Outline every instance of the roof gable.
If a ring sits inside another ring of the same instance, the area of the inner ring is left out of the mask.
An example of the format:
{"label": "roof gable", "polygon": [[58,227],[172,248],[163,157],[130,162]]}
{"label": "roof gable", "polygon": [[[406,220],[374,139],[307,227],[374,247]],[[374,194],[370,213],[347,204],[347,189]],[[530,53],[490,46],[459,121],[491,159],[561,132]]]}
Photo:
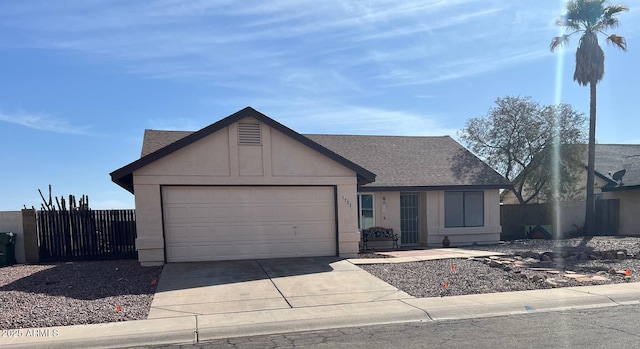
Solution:
{"label": "roof gable", "polygon": [[149,130],[145,131],[145,136],[141,158],[111,173],[112,181],[133,193],[133,172],[184,147],[247,117],[253,118],[271,127],[356,172],[358,178],[358,182],[362,184],[371,182],[375,180],[375,174],[365,169],[357,164],[326,148],[279,123],[249,106],[231,115],[196,132],[180,131],[155,131]]}

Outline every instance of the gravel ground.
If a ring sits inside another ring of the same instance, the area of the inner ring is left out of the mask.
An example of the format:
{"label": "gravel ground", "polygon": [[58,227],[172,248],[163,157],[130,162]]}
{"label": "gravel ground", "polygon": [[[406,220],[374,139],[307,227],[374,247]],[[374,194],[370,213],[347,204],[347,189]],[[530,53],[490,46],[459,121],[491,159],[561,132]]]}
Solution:
{"label": "gravel ground", "polygon": [[[627,259],[574,261],[561,263],[541,262],[538,266],[556,269],[560,273],[553,274],[549,272],[516,267],[502,268],[490,267],[485,259],[455,259],[393,264],[361,265],[363,269],[415,297],[432,297],[515,291],[587,285],[593,285],[630,282],[640,282],[640,260],[631,258]],[[473,247],[474,249],[495,251],[511,255],[529,251],[540,253],[566,250],[597,251],[625,250],[630,254],[637,254],[640,250],[640,238],[594,237],[590,239],[571,239],[559,241],[537,240],[521,240],[498,245]],[[607,280],[581,282],[565,275],[575,272],[588,276],[598,276]],[[623,271],[630,270],[631,276],[609,274],[611,270]]]}
{"label": "gravel ground", "polygon": [[[146,319],[156,287],[153,281],[159,278],[162,267],[141,267],[136,260],[117,260],[33,265],[19,265],[0,268],[0,328],[5,329],[86,324]],[[415,297],[430,297],[551,288],[555,287],[630,282],[640,282],[640,259],[574,261],[557,264],[547,262],[546,266],[557,268],[561,273],[555,274],[514,267],[507,271],[503,268],[491,267],[481,260],[457,259],[395,264],[365,265],[360,267]],[[555,251],[578,250],[590,252],[599,251],[622,250],[634,255],[640,253],[640,238],[595,237],[591,239],[574,239],[558,241],[536,240],[522,240],[498,245],[470,247],[476,249],[515,254],[530,251],[539,253]],[[565,276],[568,270],[591,276],[600,275],[608,279],[584,283]],[[631,276],[609,274],[610,269],[619,270],[629,269]]]}
{"label": "gravel ground", "polygon": [[141,267],[136,260],[115,260],[33,265],[18,265],[0,268],[0,328],[6,329],[74,325],[146,319],[162,267]]}

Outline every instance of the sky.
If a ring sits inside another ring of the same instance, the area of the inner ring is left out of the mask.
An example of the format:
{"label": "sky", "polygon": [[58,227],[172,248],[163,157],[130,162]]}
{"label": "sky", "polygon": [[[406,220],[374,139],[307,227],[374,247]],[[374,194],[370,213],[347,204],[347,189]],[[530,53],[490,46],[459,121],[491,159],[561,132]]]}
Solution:
{"label": "sky", "polygon": [[[279,1],[183,0],[132,1],[128,0],[4,0],[0,7],[0,212],[40,206],[39,188],[46,194],[49,183],[55,196],[88,195],[92,209],[134,208],[134,196],[111,181],[109,173],[139,158],[144,129],[199,130],[249,105],[299,133],[435,136],[449,135],[455,138],[469,118],[485,116],[498,97],[527,96],[542,104],[566,103],[588,116],[590,90],[572,81],[577,37],[573,37],[564,50],[549,52],[550,39],[563,33],[554,23],[564,10],[559,0],[283,0]],[[597,143],[640,144],[640,120],[637,110],[640,54],[640,0],[623,0],[631,10],[619,16],[621,25],[612,32],[627,38],[627,53],[600,41],[605,53],[605,77],[598,86]]]}

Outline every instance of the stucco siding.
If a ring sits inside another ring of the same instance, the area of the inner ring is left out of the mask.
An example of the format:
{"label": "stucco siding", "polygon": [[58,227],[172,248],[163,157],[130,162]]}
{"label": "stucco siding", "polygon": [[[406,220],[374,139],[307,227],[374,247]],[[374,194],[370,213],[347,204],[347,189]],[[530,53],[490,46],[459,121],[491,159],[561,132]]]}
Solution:
{"label": "stucco siding", "polygon": [[459,246],[470,245],[474,243],[481,244],[495,244],[499,242],[502,229],[500,223],[499,194],[499,190],[496,189],[492,190],[484,190],[484,225],[477,227],[445,227],[445,216],[444,203],[445,191],[427,192],[427,205],[432,208],[436,206],[437,210],[428,209],[428,223],[427,246],[442,246],[442,241],[446,235],[448,236],[452,246]]}
{"label": "stucco siding", "polygon": [[[155,265],[164,263],[164,245],[161,194],[161,186],[167,185],[220,186],[240,185],[264,186],[334,186],[336,190],[337,221],[338,231],[338,251],[341,256],[354,257],[358,252],[359,235],[357,228],[357,199],[356,194],[357,180],[355,172],[276,130],[261,123],[261,145],[238,145],[238,124],[232,124],[152,163],[133,172],[136,201],[138,238],[136,242],[140,262],[144,265]],[[251,121],[258,122],[250,117],[241,122]]]}
{"label": "stucco siding", "polygon": [[[471,227],[449,228],[445,227],[444,191],[424,191],[419,193],[419,245],[437,247],[441,247],[443,238],[448,235],[453,246],[459,246],[470,245],[474,243],[483,244],[495,244],[499,242],[502,229],[500,222],[499,189],[493,190],[484,190],[484,225],[480,227]],[[401,243],[402,232],[401,228],[400,199],[400,192],[374,192],[374,199],[375,225],[380,227],[391,228],[399,235]],[[391,248],[391,242],[376,242],[368,243],[369,248]],[[382,209],[386,205],[386,212]],[[371,193],[365,191],[359,193]]]}
{"label": "stucco siding", "polygon": [[619,235],[634,236],[640,236],[640,229],[638,223],[640,221],[638,217],[638,212],[640,212],[640,190],[627,190],[623,191],[617,191],[605,192],[605,199],[620,199],[619,216],[620,224],[619,231]]}

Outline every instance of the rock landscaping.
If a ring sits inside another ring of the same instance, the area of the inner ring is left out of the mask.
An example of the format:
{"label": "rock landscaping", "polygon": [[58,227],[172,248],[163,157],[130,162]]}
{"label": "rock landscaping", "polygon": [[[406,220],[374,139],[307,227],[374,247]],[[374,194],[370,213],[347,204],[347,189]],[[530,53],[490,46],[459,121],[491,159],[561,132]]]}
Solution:
{"label": "rock landscaping", "polygon": [[35,328],[146,319],[162,267],[141,267],[137,260],[112,260],[110,261],[95,261],[33,265],[18,265],[0,268],[0,329]]}
{"label": "rock landscaping", "polygon": [[363,269],[406,292],[415,297],[427,297],[460,295],[495,292],[503,292],[587,285],[596,285],[626,282],[640,282],[640,238],[595,237],[590,239],[571,239],[558,241],[542,240],[522,240],[491,246],[477,246],[472,249],[487,250],[504,253],[506,255],[478,258],[437,260],[392,264],[360,265]]}

